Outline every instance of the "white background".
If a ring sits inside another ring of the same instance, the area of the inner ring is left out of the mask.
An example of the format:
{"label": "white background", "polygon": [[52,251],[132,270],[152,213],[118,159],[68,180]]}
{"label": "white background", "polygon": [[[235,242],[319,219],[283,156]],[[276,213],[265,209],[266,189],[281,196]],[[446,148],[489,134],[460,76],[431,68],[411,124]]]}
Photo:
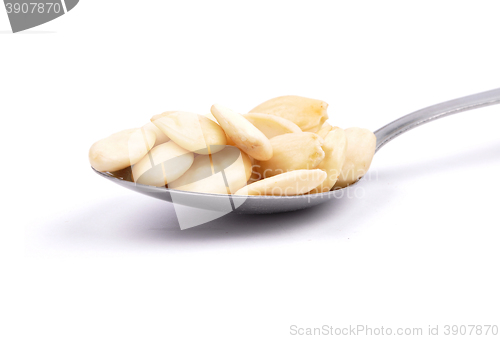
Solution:
{"label": "white background", "polygon": [[0,8],[0,79],[2,211],[2,271],[0,301],[2,311],[1,338],[289,338],[291,325],[302,327],[365,325],[376,327],[420,327],[468,324],[500,324],[499,229],[500,105],[460,114],[425,125],[391,142],[375,155],[371,171],[378,175],[361,183],[362,198],[333,201],[309,210],[280,215],[246,216],[230,215],[190,230],[180,231],[172,205],[124,189],[93,174],[86,155],[92,143],[118,130],[144,125],[152,115],[176,108],[205,114],[216,101],[243,113],[273,96],[296,94],[328,101],[331,123],[342,127],[359,126],[374,130],[405,114],[442,101],[500,87],[500,5],[495,1],[356,1],[84,1],[65,16],[24,33],[11,34],[6,12]]}

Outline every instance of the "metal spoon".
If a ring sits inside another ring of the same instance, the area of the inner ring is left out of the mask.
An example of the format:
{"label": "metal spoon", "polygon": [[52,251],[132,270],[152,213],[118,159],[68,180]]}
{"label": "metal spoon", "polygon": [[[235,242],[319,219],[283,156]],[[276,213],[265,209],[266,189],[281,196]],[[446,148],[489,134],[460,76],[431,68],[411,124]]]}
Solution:
{"label": "metal spoon", "polygon": [[[269,214],[303,209],[321,204],[331,199],[337,199],[347,195],[346,191],[351,189],[355,184],[343,189],[318,194],[291,196],[237,196],[180,191],[161,187],[156,187],[138,184],[113,175],[109,173],[103,173],[95,170],[97,174],[117,184],[146,195],[178,204],[208,210],[224,212],[232,211],[244,214]],[[390,123],[374,132],[377,138],[376,151],[398,136],[414,128],[434,120],[450,115],[491,105],[500,104],[500,88],[448,101],[425,108],[404,116]]]}

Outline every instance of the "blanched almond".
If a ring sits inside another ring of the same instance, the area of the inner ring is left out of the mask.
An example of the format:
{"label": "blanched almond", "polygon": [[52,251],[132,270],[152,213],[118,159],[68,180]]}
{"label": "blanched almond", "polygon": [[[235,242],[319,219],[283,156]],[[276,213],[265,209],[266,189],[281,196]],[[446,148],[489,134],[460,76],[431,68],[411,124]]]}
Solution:
{"label": "blanched almond", "polygon": [[148,154],[132,167],[133,179],[137,183],[154,186],[164,186],[177,179],[189,169],[194,160],[194,154],[180,147],[172,141],[170,141],[154,147]]}
{"label": "blanched almond", "polygon": [[278,116],[287,119],[291,121],[304,131],[316,132],[328,118],[327,111],[328,104],[324,101],[297,96],[289,95],[291,96],[283,96],[271,99],[259,105],[250,111],[250,113],[263,113]]}
{"label": "blanched almond", "polygon": [[208,113],[204,115],[204,116],[218,124],[219,124],[219,123],[215,117],[214,117],[212,113]]}
{"label": "blanched almond", "polygon": [[321,127],[319,131],[316,132],[316,134],[317,134],[324,139],[325,139],[327,135],[333,128],[328,122],[325,122]]}
{"label": "blanched almond", "polygon": [[177,111],[175,112],[166,112],[152,117],[151,120],[161,131],[177,144],[183,148],[192,152],[203,154],[215,153],[221,151],[226,146],[226,138],[223,129],[216,123],[204,116],[193,113]]}
{"label": "blanched almond", "polygon": [[313,169],[317,167],[325,157],[325,153],[322,148],[323,139],[314,133],[306,132],[290,133],[277,136],[270,140],[273,150],[273,156],[270,160],[264,161],[255,161],[254,171],[260,174],[259,179],[270,177],[289,171],[303,169]]}
{"label": "blanched almond", "polygon": [[303,194],[308,192],[313,188],[321,184],[325,180],[327,175],[324,171],[317,169],[311,170],[297,170],[288,172],[255,182],[242,188],[235,193],[237,195],[272,195],[285,196]]}
{"label": "blanched almond", "polygon": [[210,156],[206,155],[200,155],[195,157],[193,164],[186,173],[179,178],[168,185],[168,187],[173,189],[187,191],[207,193],[231,194],[245,186],[251,174],[251,162],[248,156],[236,147],[228,146],[223,150]]}
{"label": "blanched almond", "polygon": [[[206,117],[218,124],[220,124],[219,123],[215,117],[214,117],[212,113],[207,113],[209,114],[205,114]],[[235,144],[227,134],[226,135],[226,140],[227,145],[236,146]]]}
{"label": "blanched almond", "polygon": [[288,133],[296,133],[301,132],[301,129],[295,124],[289,120],[274,115],[259,113],[249,113],[242,115],[263,133],[266,137],[270,139],[276,136]]}
{"label": "blanched almond", "polygon": [[211,107],[211,112],[217,120],[226,133],[235,144],[239,148],[255,159],[260,160],[268,160],[273,156],[271,143],[268,138],[255,126],[241,115],[221,105],[216,104]]}
{"label": "blanched almond", "polygon": [[107,172],[118,171],[134,164],[144,157],[153,146],[156,139],[155,133],[149,130],[138,128],[124,130],[98,141],[92,145],[89,151],[89,160],[93,168],[102,172]]}
{"label": "blanched almond", "polygon": [[334,188],[343,188],[359,180],[368,170],[371,164],[375,152],[376,142],[376,136],[370,130],[361,128],[354,127],[345,130],[348,145],[347,147],[346,158],[337,182],[335,183]]}
{"label": "blanched almond", "polygon": [[325,157],[318,167],[318,169],[324,170],[327,174],[327,178],[317,187],[310,192],[312,194],[316,193],[327,192],[332,189],[338,178],[346,157],[347,147],[347,139],[343,129],[335,127],[325,137],[322,147],[325,152]]}
{"label": "blanched almond", "polygon": [[145,130],[149,130],[155,133],[156,137],[155,147],[156,146],[162,144],[169,141],[171,139],[167,136],[151,122],[150,122],[143,126],[143,127]]}

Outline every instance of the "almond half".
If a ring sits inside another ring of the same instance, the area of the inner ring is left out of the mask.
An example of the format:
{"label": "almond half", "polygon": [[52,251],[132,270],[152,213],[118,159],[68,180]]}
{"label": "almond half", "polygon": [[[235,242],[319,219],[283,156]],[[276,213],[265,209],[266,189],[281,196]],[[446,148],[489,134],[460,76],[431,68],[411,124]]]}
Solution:
{"label": "almond half", "polygon": [[219,104],[216,104],[211,107],[211,112],[229,137],[235,144],[239,148],[255,159],[260,160],[267,160],[271,158],[273,154],[273,150],[269,139],[255,126],[241,115]]}
{"label": "almond half", "polygon": [[143,158],[153,146],[156,140],[156,136],[153,131],[142,128],[129,129],[113,134],[106,138],[100,140],[93,144],[89,151],[89,160],[93,168],[99,171],[103,172],[110,171],[108,172],[117,171],[123,169],[134,164]]}
{"label": "almond half", "polygon": [[191,166],[194,160],[194,154],[180,147],[172,141],[170,141],[154,147],[149,153],[132,167],[133,179],[137,183],[154,186],[164,186],[174,181],[184,174]]}
{"label": "almond half", "polygon": [[255,182],[242,188],[235,193],[237,195],[265,195],[286,196],[302,194],[309,192],[313,188],[318,186],[325,180],[327,176],[326,172],[318,169],[312,170],[297,170],[288,172]]}
{"label": "almond half", "polygon": [[153,116],[151,120],[161,131],[178,145],[187,150],[200,154],[212,154],[221,151],[226,146],[226,137],[224,131],[219,125],[208,118],[198,114],[187,112],[178,111],[174,112],[165,112],[161,114]]}
{"label": "almond half", "polygon": [[288,133],[298,133],[302,131],[298,126],[289,120],[276,116],[268,114],[258,113],[249,113],[242,115],[262,132],[266,137],[270,139],[276,136]]}
{"label": "almond half", "polygon": [[316,132],[328,118],[327,111],[328,104],[324,101],[298,96],[290,95],[273,98],[259,105],[251,110],[250,113],[263,113],[278,116],[289,120],[296,124],[303,131]]}
{"label": "almond half", "polygon": [[318,193],[327,192],[331,190],[338,179],[346,157],[347,147],[347,139],[344,130],[335,126],[325,137],[322,147],[325,152],[325,157],[318,167],[318,169],[324,170],[327,174],[327,178],[317,187],[310,192],[311,194]]}
{"label": "almond half", "polygon": [[298,133],[290,133],[277,136],[270,140],[273,150],[273,157],[266,161],[255,161],[254,171],[260,174],[259,178],[252,177],[254,179],[259,179],[271,177],[289,171],[303,169],[315,169],[325,157],[325,153],[322,147],[324,140],[315,133],[305,132]]}
{"label": "almond half", "polygon": [[335,183],[334,188],[343,188],[357,181],[366,174],[371,164],[375,152],[376,142],[376,136],[368,129],[353,127],[345,130],[345,134],[347,139],[347,144],[346,158],[337,182]]}

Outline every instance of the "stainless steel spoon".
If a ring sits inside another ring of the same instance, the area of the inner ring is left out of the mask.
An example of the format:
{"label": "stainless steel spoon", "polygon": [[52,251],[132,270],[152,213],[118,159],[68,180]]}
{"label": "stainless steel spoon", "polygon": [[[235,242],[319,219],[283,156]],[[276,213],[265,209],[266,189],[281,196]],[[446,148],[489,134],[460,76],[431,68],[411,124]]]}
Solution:
{"label": "stainless steel spoon", "polygon": [[[202,209],[226,212],[231,210],[237,213],[248,214],[264,214],[284,212],[303,209],[321,204],[331,199],[338,199],[348,195],[346,191],[351,189],[355,184],[343,189],[318,194],[280,197],[276,196],[237,196],[180,191],[161,187],[156,187],[138,184],[113,175],[109,173],[103,173],[95,170],[97,174],[117,184],[146,195],[178,204]],[[448,101],[422,109],[402,117],[390,123],[374,132],[377,138],[376,152],[383,146],[400,135],[414,128],[434,120],[450,115],[491,105],[500,104],[500,88]]]}

